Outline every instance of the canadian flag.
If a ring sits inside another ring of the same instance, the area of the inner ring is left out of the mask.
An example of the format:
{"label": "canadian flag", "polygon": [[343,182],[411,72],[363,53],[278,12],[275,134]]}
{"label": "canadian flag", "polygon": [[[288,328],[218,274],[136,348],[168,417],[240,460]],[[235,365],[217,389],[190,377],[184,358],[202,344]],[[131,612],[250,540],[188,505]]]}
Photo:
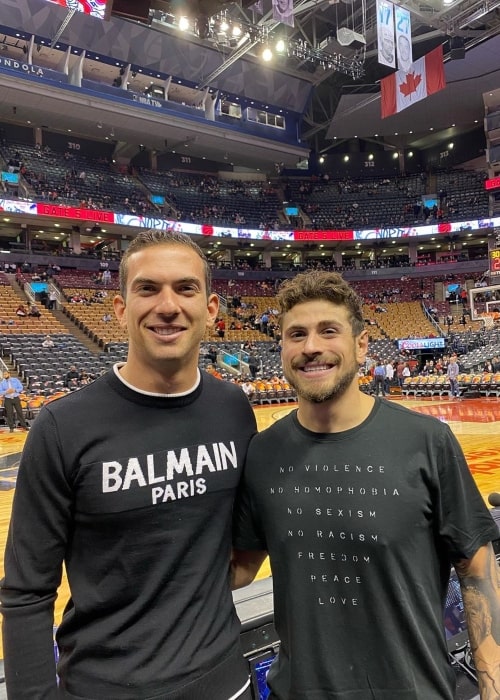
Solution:
{"label": "canadian flag", "polygon": [[428,54],[411,64],[408,72],[398,71],[381,80],[381,114],[382,118],[398,113],[424,98],[445,88],[446,84],[444,75],[443,54],[442,44]]}

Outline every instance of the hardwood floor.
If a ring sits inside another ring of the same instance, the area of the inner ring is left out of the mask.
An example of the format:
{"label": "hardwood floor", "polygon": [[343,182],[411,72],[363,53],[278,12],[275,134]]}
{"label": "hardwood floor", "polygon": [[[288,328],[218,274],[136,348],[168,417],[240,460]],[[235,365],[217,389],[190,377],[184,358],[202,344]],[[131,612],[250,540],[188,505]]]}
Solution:
{"label": "hardwood floor", "polygon": [[[448,423],[457,437],[467,458],[472,473],[485,502],[490,492],[500,492],[500,398],[491,398],[454,400],[439,398],[428,399],[422,398],[408,400],[392,399],[400,401],[409,408],[433,416]],[[20,432],[10,433],[6,430],[0,430],[0,552],[4,551],[14,492],[18,458],[24,444],[26,433]],[[294,404],[259,407],[255,409],[259,430],[263,429],[296,408]],[[68,596],[67,582],[64,577],[56,604],[55,620],[58,624]],[[271,574],[267,561],[259,572],[259,579]],[[0,659],[4,655],[0,645]],[[3,562],[0,571],[3,576]]]}

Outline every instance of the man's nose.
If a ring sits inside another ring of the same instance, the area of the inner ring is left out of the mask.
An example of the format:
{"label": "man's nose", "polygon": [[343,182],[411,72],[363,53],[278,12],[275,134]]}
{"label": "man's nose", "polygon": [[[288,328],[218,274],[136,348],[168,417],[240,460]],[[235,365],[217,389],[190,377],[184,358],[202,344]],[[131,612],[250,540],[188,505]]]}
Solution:
{"label": "man's nose", "polygon": [[303,348],[303,352],[308,355],[315,355],[321,353],[322,350],[321,345],[321,340],[320,336],[316,333],[309,333],[304,341]]}
{"label": "man's nose", "polygon": [[178,298],[174,290],[167,288],[163,288],[159,294],[158,297],[156,308],[159,313],[170,314],[179,313],[179,307]]}

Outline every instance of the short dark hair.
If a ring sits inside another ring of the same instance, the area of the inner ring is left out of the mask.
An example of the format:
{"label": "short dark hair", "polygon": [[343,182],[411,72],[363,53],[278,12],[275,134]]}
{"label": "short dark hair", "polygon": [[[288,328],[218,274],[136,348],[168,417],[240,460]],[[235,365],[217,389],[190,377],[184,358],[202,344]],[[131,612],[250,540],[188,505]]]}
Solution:
{"label": "short dark hair", "polygon": [[284,314],[292,309],[295,305],[314,300],[326,300],[338,305],[345,306],[349,312],[349,319],[354,337],[358,335],[365,329],[365,324],[362,311],[362,301],[351,286],[337,273],[325,271],[310,271],[299,274],[283,283],[278,292],[277,299],[279,310],[279,321],[282,328]]}
{"label": "short dark hair", "polygon": [[130,257],[137,252],[145,248],[158,245],[179,245],[187,247],[193,250],[201,259],[204,265],[206,290],[207,296],[210,292],[211,286],[211,270],[207,259],[201,248],[188,235],[178,232],[170,230],[165,231],[154,229],[149,229],[138,234],[132,241],[122,257],[119,270],[119,284],[121,296],[125,299],[128,273],[128,262]]}

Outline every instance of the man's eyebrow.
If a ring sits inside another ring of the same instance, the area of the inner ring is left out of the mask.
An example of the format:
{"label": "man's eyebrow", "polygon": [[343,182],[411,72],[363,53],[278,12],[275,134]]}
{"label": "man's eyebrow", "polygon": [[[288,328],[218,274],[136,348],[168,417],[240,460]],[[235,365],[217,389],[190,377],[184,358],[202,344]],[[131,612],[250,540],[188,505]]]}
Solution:
{"label": "man's eyebrow", "polygon": [[[345,325],[342,321],[336,320],[324,320],[316,323],[316,327],[323,328],[332,327],[342,327]],[[286,331],[295,330],[301,330],[307,327],[307,323],[294,323],[286,327]]]}
{"label": "man's eyebrow", "polygon": [[[131,282],[135,286],[143,284],[152,285],[160,285],[163,283],[157,279],[153,279],[145,277],[138,277]],[[173,284],[195,284],[201,287],[201,280],[193,275],[189,277],[183,277],[179,279],[174,280]]]}
{"label": "man's eyebrow", "polygon": [[158,284],[155,280],[143,277],[139,277],[132,280],[132,285],[137,286],[135,285],[146,284]]}

